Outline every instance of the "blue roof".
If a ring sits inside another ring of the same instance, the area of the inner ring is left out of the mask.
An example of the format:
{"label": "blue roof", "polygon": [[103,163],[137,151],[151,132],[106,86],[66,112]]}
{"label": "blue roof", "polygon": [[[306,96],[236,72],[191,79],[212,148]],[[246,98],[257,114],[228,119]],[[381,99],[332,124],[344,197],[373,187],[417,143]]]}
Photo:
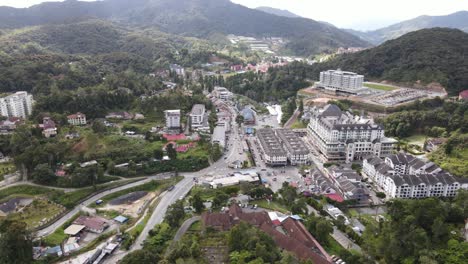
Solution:
{"label": "blue roof", "polygon": [[242,116],[243,116],[245,120],[254,120],[254,114],[252,109],[248,108],[244,108],[242,111]]}
{"label": "blue roof", "polygon": [[54,254],[58,253],[62,251],[60,246],[57,246],[50,248],[46,250],[46,254]]}
{"label": "blue roof", "polygon": [[128,218],[125,217],[121,215],[120,215],[116,217],[115,216],[114,220],[120,223],[124,223],[124,222],[128,221]]}

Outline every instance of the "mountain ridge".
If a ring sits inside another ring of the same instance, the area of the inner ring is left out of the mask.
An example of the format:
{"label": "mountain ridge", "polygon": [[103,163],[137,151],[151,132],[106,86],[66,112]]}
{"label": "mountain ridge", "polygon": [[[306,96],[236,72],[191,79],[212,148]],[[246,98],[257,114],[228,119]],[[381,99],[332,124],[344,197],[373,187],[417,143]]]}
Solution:
{"label": "mountain ridge", "polygon": [[293,18],[297,18],[302,17],[298,15],[285,9],[279,9],[271,7],[265,6],[261,6],[254,9],[261,11],[275,15],[280,16]]}
{"label": "mountain ridge", "polygon": [[432,16],[424,15],[408,20],[403,21],[383,28],[371,31],[359,31],[351,29],[343,29],[346,31],[374,44],[379,44],[391,39],[394,39],[412,31],[428,28],[443,27],[459,29],[468,33],[468,11],[459,11],[451,14],[438,16]]}
{"label": "mountain ridge", "polygon": [[214,34],[230,34],[260,37],[281,37],[288,40],[285,49],[291,51],[295,54],[306,56],[326,51],[331,51],[340,47],[361,46],[368,47],[368,43],[351,34],[333,27],[310,19],[281,17],[245,7],[226,0],[138,0],[130,2],[122,0],[109,0],[94,2],[85,2],[73,0],[62,2],[51,2],[38,5],[25,9],[0,8],[0,28],[16,28],[44,24],[65,23],[69,21],[79,21],[88,18],[105,19],[125,25],[140,28],[154,28],[167,33],[200,38],[208,38]]}

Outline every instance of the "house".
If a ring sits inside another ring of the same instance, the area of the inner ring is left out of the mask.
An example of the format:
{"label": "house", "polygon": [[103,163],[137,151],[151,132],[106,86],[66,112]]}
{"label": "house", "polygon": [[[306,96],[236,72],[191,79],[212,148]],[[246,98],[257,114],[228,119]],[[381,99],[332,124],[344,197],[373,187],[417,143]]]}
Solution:
{"label": "house", "polygon": [[177,64],[171,64],[170,67],[170,71],[175,73],[176,74],[180,76],[184,76],[185,74],[185,69],[181,66]]}
{"label": "house", "polygon": [[0,130],[3,131],[12,131],[16,129],[19,125],[23,123],[23,121],[21,118],[17,117],[11,117],[9,118],[5,119],[7,120],[0,121]]}
{"label": "house", "polygon": [[107,221],[103,218],[99,217],[95,217],[79,216],[73,223],[77,225],[81,225],[85,226],[86,231],[87,231],[100,234],[101,233],[107,228],[109,227],[109,225]]}
{"label": "house", "polygon": [[86,115],[79,112],[78,113],[70,115],[67,116],[68,123],[72,125],[78,126],[82,125],[86,125],[87,121],[86,120]]}
{"label": "house", "polygon": [[126,223],[128,220],[128,218],[121,215],[120,215],[116,217],[115,216],[114,220],[119,223],[122,224]]}
{"label": "house", "polygon": [[85,226],[83,225],[72,224],[64,230],[64,233],[67,235],[71,236],[75,236],[77,235],[85,229]]}
{"label": "house", "polygon": [[235,65],[233,65],[230,67],[231,71],[235,72],[242,71],[243,69],[243,65],[239,64]]}
{"label": "house", "polygon": [[83,168],[90,166],[93,166],[98,164],[99,163],[95,160],[90,161],[86,162],[80,164],[80,167]]}
{"label": "house", "polygon": [[468,101],[468,90],[463,90],[465,91],[461,91],[459,94],[459,100],[461,100]]}
{"label": "house", "polygon": [[[315,263],[320,264],[327,264],[331,263],[331,257],[308,231],[300,221],[290,216],[277,217],[277,214],[271,214],[265,211],[257,212],[244,212],[237,203],[233,203],[226,212],[214,213],[206,212],[201,215],[203,228],[209,227],[221,231],[225,231],[229,230],[235,225],[242,221],[247,223],[260,229],[271,237],[278,247],[290,252],[298,258],[302,260],[311,260]],[[275,215],[272,219],[270,215]]]}
{"label": "house", "polygon": [[43,124],[40,124],[39,127],[43,129],[42,133],[46,138],[55,137],[57,134],[57,130],[55,122],[49,117],[44,117],[43,120]]}

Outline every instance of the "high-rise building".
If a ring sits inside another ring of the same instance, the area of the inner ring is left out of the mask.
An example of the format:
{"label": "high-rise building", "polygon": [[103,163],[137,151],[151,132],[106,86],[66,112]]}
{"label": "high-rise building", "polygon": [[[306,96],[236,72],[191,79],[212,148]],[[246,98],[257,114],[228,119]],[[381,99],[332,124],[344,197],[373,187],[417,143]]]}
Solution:
{"label": "high-rise building", "polygon": [[356,73],[338,70],[329,70],[320,73],[320,81],[317,86],[328,90],[351,93],[356,94],[363,89],[364,76],[356,74]]}
{"label": "high-rise building", "polygon": [[25,118],[31,114],[32,112],[33,97],[26,92],[20,91],[13,94],[0,99],[0,115],[8,117],[18,117]]}
{"label": "high-rise building", "polygon": [[194,129],[202,127],[204,123],[206,108],[205,110],[205,105],[201,104],[196,104],[194,105],[193,106],[190,115],[191,126],[193,130]]}
{"label": "high-rise building", "polygon": [[181,127],[181,121],[180,123],[181,117],[181,110],[166,110],[165,112],[164,110],[166,122],[166,127],[170,129],[176,129]]}
{"label": "high-rise building", "polygon": [[384,157],[392,154],[394,144],[396,144],[396,140],[384,136],[384,129],[382,125],[377,124],[371,119],[353,115],[349,112],[344,112],[336,105],[329,104],[323,108],[313,108],[311,114],[310,122],[308,126],[308,133],[310,141],[323,155],[329,161],[343,161],[350,162],[354,160],[358,160],[368,155],[375,155],[379,157]]}

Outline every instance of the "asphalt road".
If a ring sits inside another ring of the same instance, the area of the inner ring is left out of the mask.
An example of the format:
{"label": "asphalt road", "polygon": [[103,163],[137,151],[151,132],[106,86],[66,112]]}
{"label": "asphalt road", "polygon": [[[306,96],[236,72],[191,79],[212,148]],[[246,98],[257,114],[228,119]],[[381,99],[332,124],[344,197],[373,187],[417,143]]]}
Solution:
{"label": "asphalt road", "polygon": [[60,227],[66,222],[79,212],[82,206],[87,206],[99,199],[100,199],[107,195],[120,191],[144,184],[149,182],[152,180],[161,179],[169,177],[169,174],[165,173],[149,177],[143,180],[118,187],[95,195],[89,198],[85,201],[79,205],[78,205],[51,225],[45,228],[40,230],[36,233],[36,237],[43,237],[55,232],[56,229]]}

